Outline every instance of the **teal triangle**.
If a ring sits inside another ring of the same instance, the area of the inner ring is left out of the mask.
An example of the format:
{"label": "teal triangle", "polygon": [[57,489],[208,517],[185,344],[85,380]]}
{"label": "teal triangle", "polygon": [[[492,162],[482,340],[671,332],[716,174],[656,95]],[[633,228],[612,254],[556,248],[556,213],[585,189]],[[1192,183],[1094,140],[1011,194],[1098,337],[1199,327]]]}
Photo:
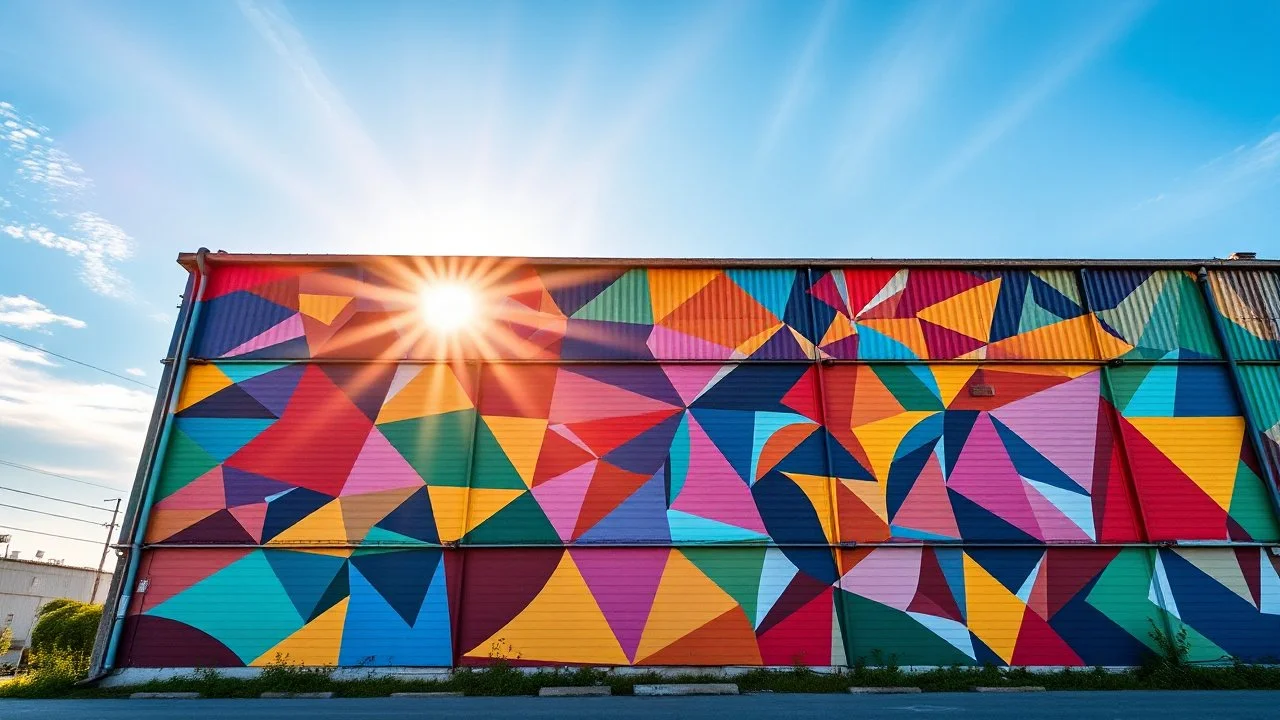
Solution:
{"label": "teal triangle", "polygon": [[856,328],[858,339],[858,359],[917,359],[916,355],[910,348],[894,339],[863,324],[857,324]]}
{"label": "teal triangle", "polygon": [[1062,319],[1035,303],[1032,286],[1028,284],[1020,318],[1018,330],[1019,334],[1028,332],[1060,322]]}
{"label": "teal triangle", "polygon": [[652,306],[646,269],[632,269],[625,273],[601,293],[581,308],[572,314],[572,318],[577,319],[640,324],[653,324]]}
{"label": "teal triangle", "polygon": [[781,429],[788,426],[798,424],[812,424],[812,420],[796,413],[764,412],[755,412],[753,442],[750,472],[748,479],[749,484],[753,484],[757,475],[758,466],[760,455],[764,445]]}
{"label": "teal triangle", "polygon": [[216,368],[237,384],[249,379],[274,371],[286,366],[282,363],[219,363]]}
{"label": "teal triangle", "polygon": [[368,532],[363,540],[363,544],[369,545],[384,544],[411,544],[425,546],[432,546],[432,543],[419,539],[411,537],[383,528],[374,525]]}
{"label": "teal triangle", "polygon": [[668,510],[667,515],[672,542],[712,543],[735,542],[767,542],[769,538],[765,535],[746,529],[675,510]]}
{"label": "teal triangle", "polygon": [[682,416],[671,443],[669,455],[669,473],[668,506],[672,503],[683,487],[687,476],[690,461],[691,443],[688,425],[689,421],[689,415],[686,411]]}
{"label": "teal triangle", "polygon": [[726,275],[737,285],[778,319],[784,318],[796,275],[795,270],[769,269],[751,269],[740,268],[727,270]]}
{"label": "teal triangle", "polygon": [[344,568],[346,558],[298,551],[269,549],[262,552],[271,566],[278,581],[293,602],[300,616],[304,618],[311,617],[316,606],[335,575]]}

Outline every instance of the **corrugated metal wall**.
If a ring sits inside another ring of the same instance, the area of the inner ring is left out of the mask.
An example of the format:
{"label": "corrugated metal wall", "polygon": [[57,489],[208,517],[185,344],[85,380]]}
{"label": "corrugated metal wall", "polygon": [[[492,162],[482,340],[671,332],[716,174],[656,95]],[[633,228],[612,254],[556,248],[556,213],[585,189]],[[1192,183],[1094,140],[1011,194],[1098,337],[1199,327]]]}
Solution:
{"label": "corrugated metal wall", "polygon": [[[488,264],[474,278],[480,316],[458,333],[444,337],[419,315],[418,298],[432,275],[388,262],[364,267],[214,265],[194,354],[158,477],[141,574],[150,584],[131,606],[121,662],[138,666],[261,665],[281,656],[310,664],[447,666],[489,663],[639,665],[833,665],[891,659],[900,664],[1113,665],[1137,663],[1153,644],[1150,630],[1187,631],[1194,658],[1280,656],[1280,534],[1268,480],[1280,465],[1280,365],[1276,365],[1276,276],[1215,271],[1209,279],[1223,317],[1212,316],[1194,274],[1172,270],[575,268]],[[1216,340],[1215,322],[1241,365],[1231,366]]]}

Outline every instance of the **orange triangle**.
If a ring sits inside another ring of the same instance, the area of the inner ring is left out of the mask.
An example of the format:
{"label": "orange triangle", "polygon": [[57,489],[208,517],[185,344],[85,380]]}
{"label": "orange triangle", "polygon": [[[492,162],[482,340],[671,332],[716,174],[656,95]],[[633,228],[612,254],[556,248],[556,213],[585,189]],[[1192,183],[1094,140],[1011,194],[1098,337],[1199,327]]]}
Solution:
{"label": "orange triangle", "polygon": [[751,666],[761,664],[759,648],[752,624],[741,607],[734,607],[701,627],[685,635],[661,650],[640,660],[637,664],[669,666],[712,665],[730,665]]}
{"label": "orange triangle", "polygon": [[783,473],[789,478],[803,491],[813,507],[828,542],[835,543],[836,539],[833,534],[830,500],[831,484],[832,479],[824,475],[809,475],[794,473]]}
{"label": "orange triangle", "polygon": [[857,368],[856,389],[852,398],[850,425],[854,428],[897,415],[905,411],[903,406],[870,367],[864,365]]}
{"label": "orange triangle", "polygon": [[527,486],[531,488],[544,435],[548,424],[546,419],[496,416],[483,416],[484,422],[497,441],[506,457]]}
{"label": "orange triangle", "polygon": [[753,337],[776,326],[781,321],[724,274],[719,272],[710,283],[687,301],[674,310],[660,325],[729,348],[737,348]]}
{"label": "orange triangle", "polygon": [[189,527],[221,510],[219,509],[170,510],[157,506],[153,511],[149,520],[146,533],[146,542],[161,542],[167,538]]}
{"label": "orange triangle", "polygon": [[329,326],[333,321],[351,302],[353,298],[349,297],[300,293],[298,297],[298,308],[301,313]]}
{"label": "orange triangle", "polygon": [[235,383],[215,365],[211,364],[189,365],[177,409],[179,413]]}
{"label": "orange triangle", "polygon": [[719,270],[709,269],[676,269],[665,268],[648,270],[648,279],[654,324],[660,324],[677,308],[686,302],[723,273]]}
{"label": "orange triangle", "polygon": [[850,336],[856,334],[856,329],[849,319],[843,314],[837,313],[833,319],[819,343],[820,346],[825,346]]}
{"label": "orange triangle", "polygon": [[859,318],[858,324],[880,333],[904,345],[918,358],[930,358],[929,350],[919,320],[912,318],[901,319],[897,318],[889,319],[863,319]]}
{"label": "orange triangle", "polygon": [[[987,358],[994,360],[1027,358],[1046,359],[1077,359],[1098,357],[1095,342],[1103,345],[1103,357],[1115,357],[1109,353],[1122,354],[1132,348],[1128,344],[1118,340],[1097,326],[1096,319],[1090,315],[1065,320],[1032,330],[987,345]],[[1099,334],[1096,341],[1093,336],[1095,329]]]}
{"label": "orange triangle", "polygon": [[766,440],[758,459],[754,480],[758,480],[770,471],[789,454],[816,431],[820,425],[812,423],[800,423],[783,427]]}
{"label": "orange triangle", "polygon": [[924,308],[917,312],[917,317],[974,339],[984,342],[988,340],[1001,285],[1001,278],[994,279],[950,297],[938,303]]}
{"label": "orange triangle", "polygon": [[658,652],[728,611],[739,607],[736,601],[704,574],[677,549],[670,553],[635,656],[639,661]]}
{"label": "orange triangle", "polygon": [[397,393],[383,404],[376,421],[380,424],[473,408],[473,403],[451,367],[445,364],[431,364],[422,366],[414,377]]}

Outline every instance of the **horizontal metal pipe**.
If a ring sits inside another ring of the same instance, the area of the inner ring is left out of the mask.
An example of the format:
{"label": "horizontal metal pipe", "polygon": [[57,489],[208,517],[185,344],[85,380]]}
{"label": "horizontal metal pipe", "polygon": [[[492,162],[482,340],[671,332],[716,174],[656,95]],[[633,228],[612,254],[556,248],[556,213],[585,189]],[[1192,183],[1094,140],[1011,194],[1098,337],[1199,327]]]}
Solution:
{"label": "horizontal metal pipe", "polygon": [[1162,547],[1199,548],[1280,547],[1280,542],[1230,541],[1215,542],[1188,541],[1113,542],[1105,543],[1079,542],[1054,542],[1050,543],[941,541],[927,541],[814,543],[700,543],[678,542],[654,543],[508,543],[435,545],[406,543],[383,543],[369,544],[333,542],[306,542],[260,545],[225,543],[158,543],[146,545],[144,549],[289,549],[293,550],[318,549],[439,549],[452,550],[487,549],[546,549],[553,548],[586,549],[714,547],[731,549],[774,548],[784,549],[788,548],[841,549],[891,547],[1011,548],[1139,548]]}
{"label": "horizontal metal pipe", "polygon": [[[593,365],[747,365],[758,366],[781,365],[811,365],[814,361],[810,359],[727,359],[723,360],[691,359],[654,360],[650,359],[562,359],[442,358],[325,358],[246,359],[242,358],[197,358],[190,361],[192,365],[211,364],[382,364],[415,365],[459,364],[468,365],[545,365],[568,366]],[[966,359],[843,359],[828,358],[818,361],[825,365],[948,365],[972,366],[1063,365],[1111,366],[1133,365],[1137,366],[1226,365],[1228,361],[1218,358],[1174,359],[1106,359],[1088,358],[1066,359],[1043,359],[1035,358],[988,360]],[[1237,365],[1280,366],[1280,359],[1237,360]],[[161,363],[172,364],[173,358],[164,358]]]}

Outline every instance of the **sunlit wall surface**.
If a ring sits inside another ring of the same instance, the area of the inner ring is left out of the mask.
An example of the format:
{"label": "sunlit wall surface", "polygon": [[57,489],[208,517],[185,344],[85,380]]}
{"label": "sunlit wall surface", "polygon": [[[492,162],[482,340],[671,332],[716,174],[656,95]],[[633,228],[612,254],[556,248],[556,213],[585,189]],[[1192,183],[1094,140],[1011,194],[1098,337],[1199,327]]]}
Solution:
{"label": "sunlit wall surface", "polygon": [[490,663],[624,665],[841,665],[891,659],[901,665],[1125,665],[1139,663],[1159,634],[1186,631],[1193,660],[1280,658],[1280,535],[1269,481],[1280,463],[1280,276],[1274,269],[1212,269],[1209,280],[1249,409],[1243,408],[1203,290],[1190,270],[889,267],[595,267],[496,260],[352,259],[312,265],[213,255],[189,368],[156,484],[139,579],[147,582],[129,609],[119,664],[175,667],[261,665],[277,659],[323,665],[442,666]]}

